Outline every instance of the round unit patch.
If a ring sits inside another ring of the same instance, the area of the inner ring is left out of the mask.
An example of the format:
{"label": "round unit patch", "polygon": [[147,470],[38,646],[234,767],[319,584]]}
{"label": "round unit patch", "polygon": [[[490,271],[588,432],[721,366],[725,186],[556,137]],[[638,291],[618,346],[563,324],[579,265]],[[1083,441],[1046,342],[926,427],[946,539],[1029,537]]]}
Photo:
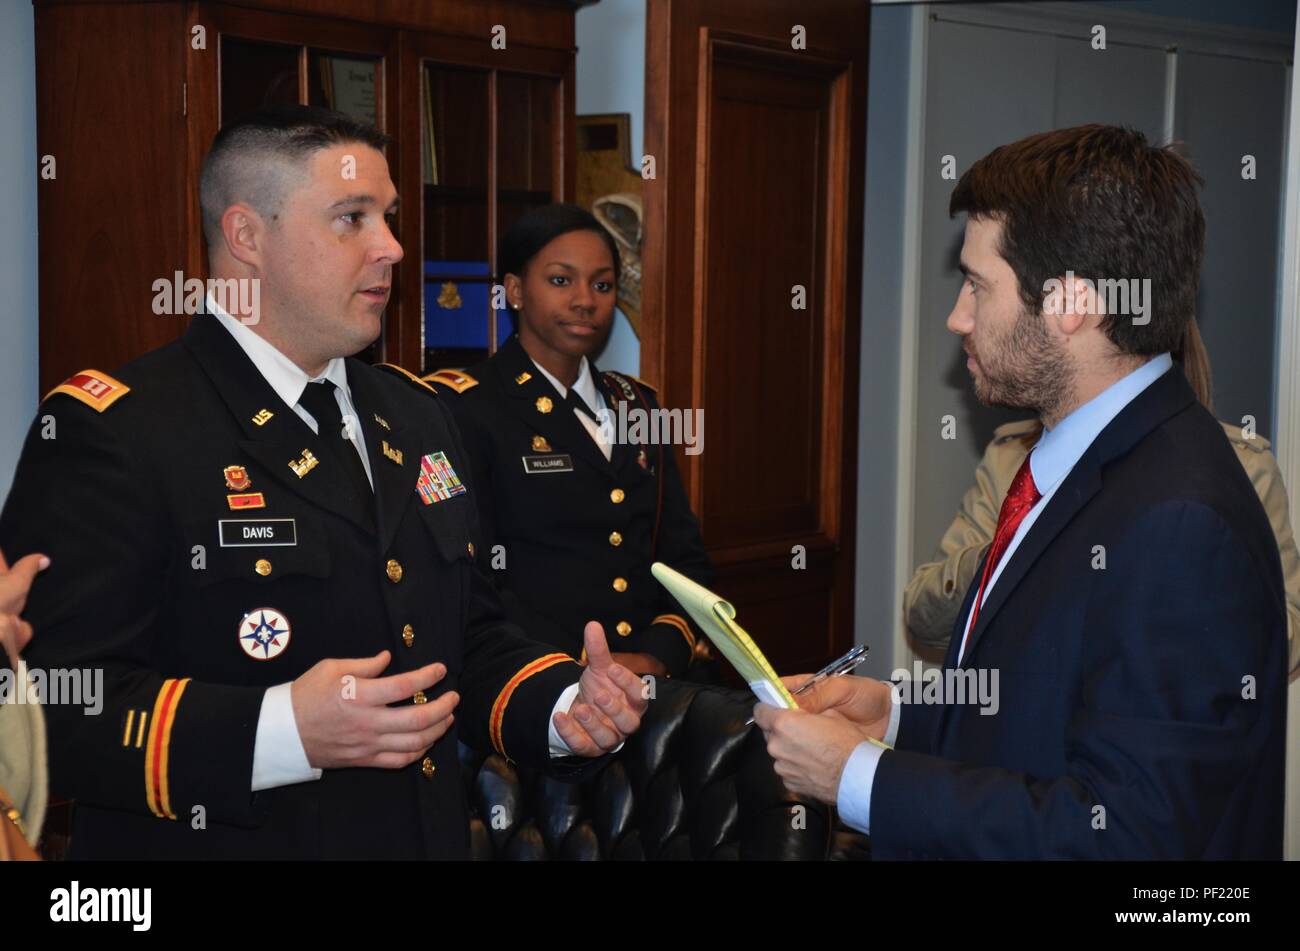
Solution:
{"label": "round unit patch", "polygon": [[240,646],[247,655],[257,660],[263,661],[273,659],[283,652],[289,643],[291,634],[290,625],[283,613],[270,607],[253,609],[245,615],[239,626],[238,638]]}

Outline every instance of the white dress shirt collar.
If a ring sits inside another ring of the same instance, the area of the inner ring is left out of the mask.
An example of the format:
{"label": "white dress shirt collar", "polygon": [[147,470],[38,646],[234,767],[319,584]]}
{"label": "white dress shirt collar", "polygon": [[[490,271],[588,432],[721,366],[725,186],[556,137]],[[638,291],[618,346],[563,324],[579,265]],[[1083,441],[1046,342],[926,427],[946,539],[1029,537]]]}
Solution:
{"label": "white dress shirt collar", "polygon": [[1076,408],[1052,429],[1046,429],[1029,458],[1035,485],[1043,496],[1047,496],[1064,479],[1106,426],[1137,396],[1173,366],[1170,354],[1162,353],[1120,379],[1089,401]]}
{"label": "white dress shirt collar", "polygon": [[275,392],[290,408],[297,405],[308,383],[328,380],[344,393],[350,405],[352,399],[347,379],[345,359],[336,357],[330,360],[322,374],[314,377],[310,376],[279,350],[239,320],[233,317],[208,296],[206,300],[207,312],[214,317],[228,330]]}
{"label": "white dress shirt collar", "polygon": [[[605,405],[595,385],[589,362],[584,355],[581,361],[579,374],[572,387],[595,414]],[[554,376],[534,360],[531,360],[538,370],[556,389],[562,398],[567,396],[568,389]]]}

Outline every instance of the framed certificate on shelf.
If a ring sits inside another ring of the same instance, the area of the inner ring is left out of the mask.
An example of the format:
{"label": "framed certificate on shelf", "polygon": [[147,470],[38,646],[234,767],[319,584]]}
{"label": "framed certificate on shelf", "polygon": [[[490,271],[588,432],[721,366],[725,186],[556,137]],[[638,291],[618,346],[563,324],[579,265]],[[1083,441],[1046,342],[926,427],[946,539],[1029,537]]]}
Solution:
{"label": "framed certificate on shelf", "polygon": [[326,104],[329,108],[369,123],[378,128],[383,128],[378,112],[378,98],[377,91],[379,67],[378,60],[322,55],[318,59],[321,82]]}

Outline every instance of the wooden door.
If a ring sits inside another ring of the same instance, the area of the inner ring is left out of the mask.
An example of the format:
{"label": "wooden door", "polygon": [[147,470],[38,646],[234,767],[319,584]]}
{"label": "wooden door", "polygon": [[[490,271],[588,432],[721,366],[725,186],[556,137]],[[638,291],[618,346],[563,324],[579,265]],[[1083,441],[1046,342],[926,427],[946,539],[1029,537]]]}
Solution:
{"label": "wooden door", "polygon": [[735,603],[740,620],[782,672],[815,669],[850,646],[852,635],[857,399],[869,4],[860,0],[648,0],[645,152],[655,159],[655,177],[645,182],[642,372],[660,387],[665,406],[704,409],[704,444],[696,456],[677,449],[690,497],[719,573],[715,589]]}

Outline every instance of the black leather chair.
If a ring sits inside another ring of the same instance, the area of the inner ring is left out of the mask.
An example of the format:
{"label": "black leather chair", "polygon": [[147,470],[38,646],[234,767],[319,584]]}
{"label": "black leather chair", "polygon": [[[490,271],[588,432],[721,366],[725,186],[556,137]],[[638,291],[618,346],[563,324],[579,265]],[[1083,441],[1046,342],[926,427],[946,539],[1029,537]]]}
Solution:
{"label": "black leather chair", "polygon": [[471,811],[472,852],[476,860],[606,859],[636,860],[747,859],[815,860],[863,855],[862,839],[835,834],[831,812],[825,805],[791,798],[776,774],[758,728],[745,725],[755,703],[749,692],[674,680],[660,681],[640,729],[601,771],[579,783],[568,783],[511,764],[495,754],[488,756],[460,747]]}

